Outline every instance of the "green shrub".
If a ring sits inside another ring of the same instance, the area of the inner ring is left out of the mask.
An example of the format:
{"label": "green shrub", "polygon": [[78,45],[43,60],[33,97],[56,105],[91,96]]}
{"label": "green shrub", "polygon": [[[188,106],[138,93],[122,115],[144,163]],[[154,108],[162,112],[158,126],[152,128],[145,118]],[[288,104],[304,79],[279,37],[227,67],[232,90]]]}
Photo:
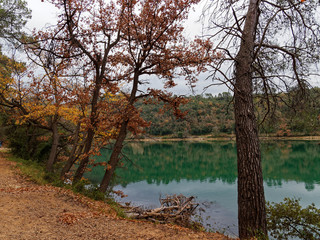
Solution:
{"label": "green shrub", "polygon": [[276,203],[267,203],[267,210],[268,228],[270,236],[278,240],[285,240],[293,238],[297,239],[313,240],[320,239],[320,209],[317,209],[313,203],[305,208],[302,208],[300,204],[298,199],[285,198],[284,202]]}
{"label": "green shrub", "polygon": [[93,184],[91,184],[89,180],[82,180],[76,183],[77,184],[72,185],[72,189],[74,192],[82,194],[92,199],[97,200],[105,200],[105,194],[99,191],[98,186]]}
{"label": "green shrub", "polygon": [[125,211],[122,206],[113,199],[114,198],[109,197],[108,196],[105,200],[108,205],[118,214],[116,215],[122,218],[127,218],[127,213],[126,215]]}
{"label": "green shrub", "polygon": [[[13,125],[8,127],[6,133],[8,143],[8,147],[12,150],[11,151],[14,155],[24,159],[29,160],[40,162],[45,162],[48,158],[50,153],[51,145],[51,138],[46,136],[47,132],[46,130],[38,129],[32,126],[19,126]],[[45,136],[49,139],[46,141],[40,141],[38,137]]]}

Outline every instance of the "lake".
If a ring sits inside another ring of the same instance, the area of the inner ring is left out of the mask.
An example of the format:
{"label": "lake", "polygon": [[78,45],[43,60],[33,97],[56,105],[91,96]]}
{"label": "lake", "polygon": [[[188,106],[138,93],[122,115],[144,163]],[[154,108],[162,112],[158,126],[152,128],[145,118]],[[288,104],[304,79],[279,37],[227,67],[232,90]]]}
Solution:
{"label": "lake", "polygon": [[[119,201],[130,202],[134,205],[141,205],[149,207],[159,207],[159,197],[168,194],[180,194],[197,197],[196,201],[205,209],[205,213],[201,213],[201,217],[208,229],[221,231],[231,236],[237,236],[237,179],[236,146],[234,142],[215,142],[210,143],[192,142],[168,142],[164,143],[134,142],[127,143],[124,151],[126,160],[122,169],[118,169],[114,190],[122,190],[128,197]],[[266,201],[279,202],[286,197],[295,197],[301,199],[300,203],[304,206],[314,203],[320,208],[320,146],[318,141],[263,141],[261,146],[263,158],[262,162]],[[87,176],[94,183],[100,183],[104,172],[102,167],[97,167]],[[107,150],[103,150],[97,161],[104,161],[108,155]]]}

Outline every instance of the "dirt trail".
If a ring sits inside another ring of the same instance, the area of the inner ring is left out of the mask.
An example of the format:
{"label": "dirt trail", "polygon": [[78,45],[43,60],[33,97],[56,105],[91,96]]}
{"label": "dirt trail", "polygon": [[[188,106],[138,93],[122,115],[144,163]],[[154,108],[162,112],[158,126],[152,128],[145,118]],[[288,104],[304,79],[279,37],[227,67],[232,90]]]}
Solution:
{"label": "dirt trail", "polygon": [[182,240],[193,239],[206,240],[204,239],[227,240],[228,238],[220,234],[197,232],[175,226],[155,224],[151,223],[117,218],[114,213],[107,205],[102,202],[93,201],[80,195],[76,195],[70,191],[50,186],[39,186],[31,182],[19,175],[14,163],[7,160],[1,152],[0,155],[0,239],[11,240],[28,239],[32,240],[45,239],[68,239],[72,240],[83,239],[113,239],[117,240],[130,239],[139,239],[143,240],[148,239]]}

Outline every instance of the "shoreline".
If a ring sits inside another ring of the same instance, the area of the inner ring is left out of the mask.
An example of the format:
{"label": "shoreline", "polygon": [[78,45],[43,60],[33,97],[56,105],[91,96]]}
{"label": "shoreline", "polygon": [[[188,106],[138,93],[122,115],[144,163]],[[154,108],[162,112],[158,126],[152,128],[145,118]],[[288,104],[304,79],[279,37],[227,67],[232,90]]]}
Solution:
{"label": "shoreline", "polygon": [[[169,141],[167,142],[190,141],[202,142],[221,141],[230,141],[235,142],[236,140],[235,136],[231,134],[231,136],[218,137],[204,136],[195,136],[183,138],[165,137],[151,136],[143,138],[135,139],[130,139],[127,141],[138,142],[164,142]],[[258,138],[262,141],[320,141],[320,136],[285,136],[281,137],[275,136],[261,136]]]}
{"label": "shoreline", "polygon": [[8,159],[4,152],[0,152],[0,166],[2,170],[0,176],[0,198],[1,202],[0,211],[0,221],[4,224],[0,230],[0,239],[64,239],[68,240],[97,239],[147,239],[170,240],[182,240],[186,239],[195,240],[215,239],[216,240],[231,240],[231,238],[219,233],[214,233],[198,231],[170,224],[156,224],[147,221],[137,220],[119,217],[109,204],[103,201],[95,201],[81,194],[72,192],[71,190],[59,187],[55,187],[49,184],[44,185],[40,185],[31,180],[28,176],[19,171],[18,165],[22,164]]}

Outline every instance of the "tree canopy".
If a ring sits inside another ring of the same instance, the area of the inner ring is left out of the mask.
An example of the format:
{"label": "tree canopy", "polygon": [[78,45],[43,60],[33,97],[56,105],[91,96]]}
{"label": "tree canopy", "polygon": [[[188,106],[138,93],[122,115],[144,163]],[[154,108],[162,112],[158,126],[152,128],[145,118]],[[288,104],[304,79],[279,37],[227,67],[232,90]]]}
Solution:
{"label": "tree canopy", "polygon": [[[147,105],[150,101],[163,102],[166,109],[172,111],[178,118],[185,114],[178,109],[185,99],[173,95],[166,90],[175,85],[175,78],[183,76],[190,85],[196,81],[198,73],[206,71],[206,66],[220,56],[212,49],[210,41],[199,39],[190,42],[184,38],[182,22],[187,18],[189,9],[199,0],[179,1],[134,1],[128,0],[107,2],[98,0],[75,1],[67,0],[47,1],[55,5],[59,12],[57,25],[34,33],[32,38],[23,38],[25,51],[31,63],[23,82],[12,86],[18,98],[7,99],[3,94],[4,102],[9,103],[6,107],[12,109],[15,114],[10,115],[10,120],[16,124],[14,131],[24,126],[30,137],[29,141],[50,140],[50,153],[46,162],[46,169],[50,172],[57,171],[54,164],[63,162],[63,167],[59,169],[62,180],[67,176],[72,166],[78,163],[73,179],[74,184],[80,181],[89,164],[94,161],[92,156],[99,155],[101,147],[110,146],[113,150],[113,155],[102,164],[106,166],[106,177],[100,186],[101,191],[105,192],[121,157],[123,143],[129,132],[133,137],[141,133],[148,124],[141,116],[140,110],[134,104],[141,99]],[[153,88],[152,81],[162,81],[164,89]],[[42,129],[41,133],[32,128]],[[150,78],[153,74],[159,78]],[[6,89],[10,86],[4,83]],[[148,84],[149,88],[143,87]]]}
{"label": "tree canopy", "polygon": [[23,28],[27,22],[27,20],[31,18],[31,10],[27,8],[27,3],[23,0],[1,0],[0,3],[0,38],[4,39],[8,41],[13,42],[21,37],[23,33]]}

